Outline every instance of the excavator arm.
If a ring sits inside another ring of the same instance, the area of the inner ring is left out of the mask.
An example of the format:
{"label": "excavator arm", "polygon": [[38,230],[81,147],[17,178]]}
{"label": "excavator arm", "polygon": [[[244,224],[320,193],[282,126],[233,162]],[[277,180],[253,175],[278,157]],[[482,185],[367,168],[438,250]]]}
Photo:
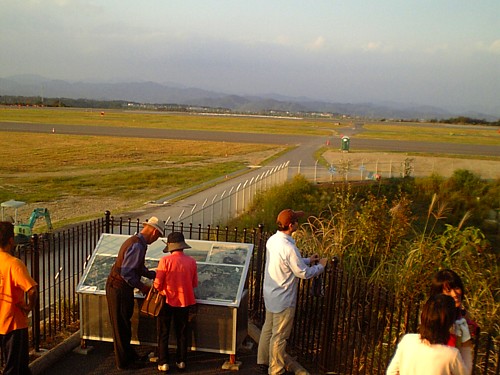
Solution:
{"label": "excavator arm", "polygon": [[53,228],[52,225],[49,212],[47,208],[35,208],[32,213],[30,217],[28,222],[28,226],[32,229],[39,218],[45,218],[46,223],[48,231],[52,231]]}

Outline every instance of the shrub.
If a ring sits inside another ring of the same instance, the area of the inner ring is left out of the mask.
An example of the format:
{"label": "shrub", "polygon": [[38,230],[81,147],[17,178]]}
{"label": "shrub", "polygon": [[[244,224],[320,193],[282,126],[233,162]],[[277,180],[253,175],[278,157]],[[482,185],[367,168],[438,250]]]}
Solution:
{"label": "shrub", "polygon": [[258,197],[249,213],[243,218],[248,223],[264,223],[268,231],[275,231],[275,218],[279,211],[288,207],[302,210],[311,215],[294,235],[298,246],[305,255],[317,253],[323,256],[339,258],[344,269],[351,275],[382,284],[396,292],[400,298],[426,298],[433,274],[443,268],[451,268],[461,276],[466,286],[466,305],[483,330],[499,334],[499,324],[497,319],[491,319],[499,314],[500,273],[498,267],[498,257],[484,234],[477,226],[469,225],[477,206],[477,198],[468,203],[467,196],[480,196],[479,201],[491,210],[497,200],[500,183],[484,181],[467,171],[458,171],[447,181],[436,175],[423,180],[408,178],[390,181],[386,186],[378,184],[357,186],[347,183],[336,185],[316,186],[299,177],[286,184]]}

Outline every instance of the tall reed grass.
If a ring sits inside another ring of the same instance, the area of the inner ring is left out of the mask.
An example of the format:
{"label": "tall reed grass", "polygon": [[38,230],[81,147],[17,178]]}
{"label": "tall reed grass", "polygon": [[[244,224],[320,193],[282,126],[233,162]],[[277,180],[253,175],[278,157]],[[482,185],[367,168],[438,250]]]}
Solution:
{"label": "tall reed grass", "polygon": [[[456,188],[456,181],[465,178],[468,182],[475,178],[467,172],[459,171],[450,179],[437,184],[411,179],[394,180],[380,190],[380,185],[360,186],[345,183],[318,187],[309,183],[300,177],[260,197],[242,222],[247,226],[254,219],[269,229],[275,227],[274,221],[278,212],[287,207],[307,211],[308,217],[295,234],[297,245],[304,255],[317,253],[323,256],[339,258],[344,269],[353,275],[384,286],[396,292],[399,298],[418,298],[423,299],[427,296],[432,277],[439,269],[448,268],[455,270],[463,279],[465,286],[465,303],[471,315],[485,332],[492,332],[498,338],[500,328],[498,319],[500,310],[500,276],[498,260],[498,249],[492,246],[481,229],[468,223],[473,219],[478,223],[477,207],[466,203],[467,196],[461,200],[457,198],[456,191],[446,191],[447,185]],[[500,186],[499,182],[485,182],[477,180],[464,187],[475,194],[482,193],[479,200],[474,198],[477,205],[492,198],[488,194]],[[422,191],[424,184],[433,188]],[[448,200],[450,196],[455,197],[455,201]]]}

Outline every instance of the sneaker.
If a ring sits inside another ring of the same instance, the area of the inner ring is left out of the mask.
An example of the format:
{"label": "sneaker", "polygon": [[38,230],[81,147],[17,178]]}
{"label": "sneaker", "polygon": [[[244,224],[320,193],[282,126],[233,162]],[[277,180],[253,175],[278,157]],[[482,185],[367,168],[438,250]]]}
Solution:
{"label": "sneaker", "polygon": [[169,370],[169,366],[168,364],[164,364],[162,365],[158,365],[158,371],[165,372],[167,372]]}
{"label": "sneaker", "polygon": [[177,368],[180,370],[184,370],[186,367],[186,366],[185,362],[179,362],[181,363],[176,363]]}

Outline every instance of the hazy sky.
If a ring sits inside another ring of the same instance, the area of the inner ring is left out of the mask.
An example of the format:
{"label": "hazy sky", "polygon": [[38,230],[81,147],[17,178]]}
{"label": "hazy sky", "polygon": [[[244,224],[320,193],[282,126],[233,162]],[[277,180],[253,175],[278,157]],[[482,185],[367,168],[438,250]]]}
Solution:
{"label": "hazy sky", "polygon": [[500,114],[500,0],[239,0],[0,0],[0,77],[22,74],[37,74],[45,77],[73,81],[149,81],[178,84],[236,94],[257,94],[274,93],[346,103],[393,101],[403,103],[428,104],[451,109],[479,110],[494,114]]}

